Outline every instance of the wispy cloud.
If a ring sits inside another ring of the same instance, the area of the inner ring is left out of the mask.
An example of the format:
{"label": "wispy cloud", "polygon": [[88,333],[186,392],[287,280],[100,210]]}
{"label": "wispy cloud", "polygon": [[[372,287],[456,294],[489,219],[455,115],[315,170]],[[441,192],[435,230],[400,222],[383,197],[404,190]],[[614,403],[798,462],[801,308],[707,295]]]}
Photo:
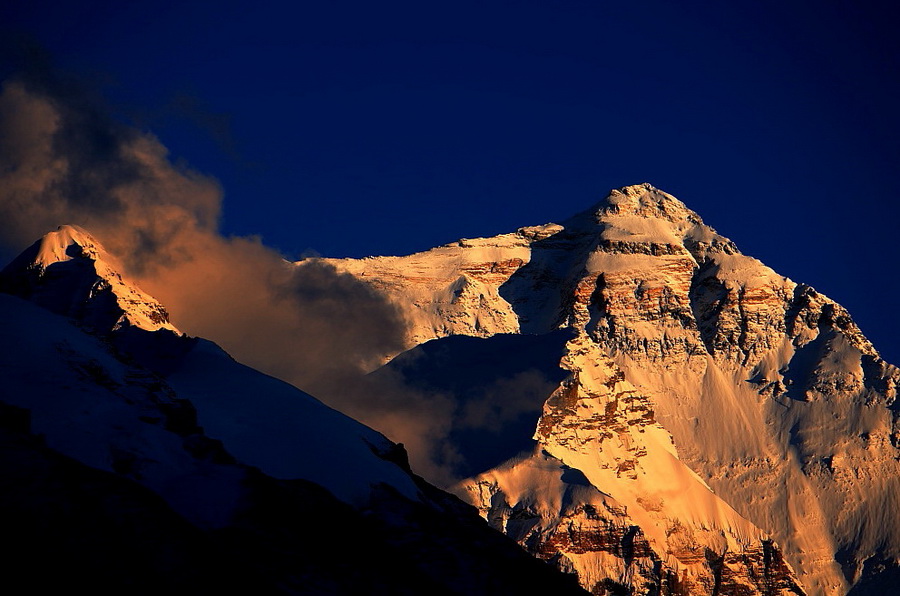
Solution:
{"label": "wispy cloud", "polygon": [[396,309],[357,280],[313,258],[296,267],[253,237],[223,237],[218,228],[223,193],[215,179],[170,161],[167,149],[155,136],[114,119],[87,89],[45,67],[4,83],[0,97],[0,243],[7,258],[60,224],[77,224],[91,231],[110,251],[122,259],[130,275],[168,307],[176,324],[187,332],[216,340],[240,360],[302,386],[322,384],[322,378],[366,370],[402,348],[404,324]]}
{"label": "wispy cloud", "polygon": [[25,75],[5,82],[0,93],[0,248],[6,260],[44,234],[65,223],[85,227],[123,261],[126,272],[169,308],[174,323],[185,332],[215,340],[238,360],[306,389],[332,405],[406,445],[415,469],[438,484],[456,481],[466,462],[453,443],[454,432],[502,427],[543,398],[519,399],[522,394],[546,391],[546,379],[530,373],[499,381],[464,399],[456,393],[410,384],[399,369],[388,369],[373,378],[364,375],[404,348],[405,321],[396,307],[359,280],[313,257],[294,265],[254,237],[223,237],[218,228],[223,196],[217,180],[172,162],[164,145],[152,134],[113,118],[96,94],[75,81],[61,77],[42,60]]}

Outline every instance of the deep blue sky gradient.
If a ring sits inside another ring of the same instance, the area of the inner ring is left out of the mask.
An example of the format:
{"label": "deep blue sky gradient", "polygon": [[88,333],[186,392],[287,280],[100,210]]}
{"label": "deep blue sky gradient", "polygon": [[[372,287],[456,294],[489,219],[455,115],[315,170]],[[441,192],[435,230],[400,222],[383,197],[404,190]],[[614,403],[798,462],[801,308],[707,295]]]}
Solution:
{"label": "deep blue sky gradient", "polygon": [[330,257],[409,253],[463,237],[491,235],[567,217],[592,205],[610,188],[646,181],[680,198],[743,250],[795,280],[809,283],[848,307],[864,331],[889,360],[900,364],[900,283],[898,276],[900,125],[900,22],[888,3],[800,1],[763,2],[346,2],[144,3],[36,0],[3,4],[0,14],[4,29],[28,34],[52,54],[59,66],[97,84],[121,116],[156,134],[176,158],[220,180],[225,192],[223,231],[230,234],[257,234],[290,257],[311,250]]}

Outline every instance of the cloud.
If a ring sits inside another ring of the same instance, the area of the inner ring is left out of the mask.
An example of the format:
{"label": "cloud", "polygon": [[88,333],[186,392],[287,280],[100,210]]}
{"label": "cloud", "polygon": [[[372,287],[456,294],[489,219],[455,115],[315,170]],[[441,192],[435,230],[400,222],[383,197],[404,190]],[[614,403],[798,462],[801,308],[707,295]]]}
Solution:
{"label": "cloud", "polygon": [[220,209],[221,191],[213,179],[187,169],[174,166],[167,160],[167,151],[156,138],[118,123],[86,105],[82,98],[69,103],[18,80],[6,82],[0,95],[0,210],[0,238],[8,250],[28,243],[61,223],[78,223],[99,233],[111,249],[128,258],[133,269],[141,269],[142,263],[162,263],[187,258],[175,240],[184,235],[214,232]]}
{"label": "cloud", "polygon": [[125,265],[127,272],[169,309],[174,323],[188,333],[214,339],[241,361],[303,387],[323,386],[339,376],[367,371],[403,348],[405,325],[397,310],[359,281],[314,258],[295,267],[254,237],[224,237],[217,231],[223,194],[216,180],[170,161],[167,150],[156,137],[116,120],[90,92],[44,67],[32,69],[28,75],[4,82],[0,98],[0,244],[6,261],[43,234],[62,224],[77,224],[89,230]]}
{"label": "cloud", "polygon": [[449,439],[455,423],[458,406],[457,397],[454,393],[422,389],[408,383],[403,374],[390,368],[381,368],[375,376],[345,378],[340,384],[323,385],[317,389],[328,401],[340,403],[343,411],[377,429],[392,440],[404,444],[413,470],[438,486],[448,486],[461,478],[457,471],[463,457]]}
{"label": "cloud", "polygon": [[544,401],[559,384],[554,376],[533,368],[518,370],[498,355],[498,365],[487,371],[466,370],[466,383],[459,384],[431,376],[434,368],[455,367],[441,355],[469,347],[452,343],[453,337],[431,343],[434,350],[426,352],[419,347],[407,352],[399,359],[363,378],[355,378],[337,387],[321,386],[321,395],[328,396],[338,389],[342,406],[346,412],[367,422],[407,448],[413,469],[436,485],[446,487],[491,468],[534,447],[532,438]]}
{"label": "cloud", "polygon": [[185,332],[214,340],[240,361],[311,392],[330,405],[405,444],[415,470],[438,484],[449,484],[472,470],[454,442],[460,432],[477,430],[496,443],[498,427],[518,421],[544,399],[528,395],[547,391],[544,378],[530,372],[502,380],[468,396],[413,384],[397,369],[384,369],[378,376],[365,375],[405,348],[406,326],[400,312],[369,286],[315,257],[294,265],[253,237],[223,237],[218,228],[223,194],[217,180],[172,162],[158,138],[113,118],[98,98],[75,82],[59,79],[51,69],[37,68],[30,75],[5,82],[0,93],[0,246],[6,261],[47,232],[63,224],[76,224],[90,231],[123,263],[127,273],[169,309],[173,323]]}

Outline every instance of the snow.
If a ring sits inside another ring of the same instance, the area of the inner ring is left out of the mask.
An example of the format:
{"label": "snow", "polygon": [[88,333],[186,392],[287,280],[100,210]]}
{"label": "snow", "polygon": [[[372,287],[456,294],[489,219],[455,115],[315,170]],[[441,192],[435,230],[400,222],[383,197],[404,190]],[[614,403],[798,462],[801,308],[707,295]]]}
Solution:
{"label": "snow", "polygon": [[[117,259],[108,253],[96,239],[84,229],[73,225],[64,225],[47,234],[10,264],[3,272],[21,273],[26,270],[35,270],[42,277],[55,270],[59,264],[77,262],[89,266],[79,273],[85,277],[78,282],[90,289],[89,295],[85,299],[93,299],[108,286],[121,313],[115,327],[127,325],[150,331],[164,329],[180,333],[169,321],[164,308],[159,302],[139,289],[134,282],[122,276]],[[72,287],[67,286],[60,288],[43,288],[39,291],[56,291],[58,295],[42,295],[42,305],[59,312],[67,312],[73,299],[82,299],[71,295]]]}
{"label": "snow", "polygon": [[605,219],[606,227],[600,232],[600,237],[610,241],[639,242],[678,245],[682,244],[682,238],[673,227],[671,223],[660,219],[652,219],[636,215],[611,216]]}
{"label": "snow", "polygon": [[[454,334],[486,337],[497,333],[515,333],[519,331],[518,320],[511,306],[499,293],[499,286],[530,258],[529,239],[549,236],[558,231],[559,226],[549,225],[531,228],[493,238],[463,239],[454,243],[404,257],[370,257],[361,260],[347,259],[322,259],[340,271],[350,273],[369,283],[402,308],[410,330],[406,346],[411,347],[439,337]],[[499,268],[482,270],[481,265],[503,263]]]}
{"label": "snow", "polygon": [[380,434],[334,410],[294,387],[234,361],[220,348],[207,340],[199,340],[197,346],[186,355],[180,367],[166,379],[180,397],[189,399],[197,409],[198,421],[208,435],[223,441],[227,449],[241,462],[257,467],[266,474],[281,479],[303,478],[324,486],[343,501],[360,506],[367,502],[375,485],[388,484],[410,500],[417,500],[420,494],[410,476],[395,464],[378,457],[372,450],[386,451],[391,444]]}
{"label": "snow", "polygon": [[[408,499],[419,499],[419,492],[408,472],[377,454],[390,452],[394,446],[380,434],[330,408],[296,388],[240,364],[210,341],[182,339],[194,346],[182,356],[172,355],[176,370],[166,379],[117,357],[103,341],[73,325],[70,320],[8,295],[0,295],[0,307],[5,318],[2,347],[3,401],[32,410],[35,432],[46,435],[49,446],[90,466],[114,472],[126,460],[137,466],[131,475],[168,499],[175,509],[207,526],[223,525],[239,492],[240,468],[200,463],[185,450],[182,437],[146,420],[164,419],[158,403],[171,403],[173,396],[191,402],[206,436],[223,442],[226,450],[240,461],[276,478],[309,480],[321,485],[346,502],[362,507],[368,502],[376,485],[389,485]],[[97,289],[110,288],[118,309],[111,313],[120,320],[111,328],[93,330],[101,335],[120,334],[128,326],[128,347],[140,361],[141,346],[150,346],[151,333],[179,333],[166,319],[164,307],[117,272],[115,259],[84,229],[62,225],[27,250],[3,272],[53,274],[46,284],[26,277],[37,289],[36,302],[67,314],[74,297],[63,294],[91,289],[84,299],[93,300]],[[216,486],[215,494],[198,494],[197,486]],[[77,267],[60,267],[76,261]]]}
{"label": "snow", "polygon": [[[843,594],[850,586],[834,556],[841,552],[852,575],[871,556],[900,561],[900,478],[895,411],[900,371],[884,362],[838,304],[745,255],[672,196],[645,184],[616,190],[596,206],[568,220],[489,238],[467,239],[409,256],[324,260],[366,282],[398,306],[410,324],[409,346],[449,335],[491,336],[503,333],[547,333],[562,325],[575,334],[561,363],[571,374],[547,401],[537,432],[538,452],[478,474],[458,488],[488,516],[496,494],[555,519],[576,502],[626,509],[670,567],[700,574],[703,563],[685,563],[672,553],[696,547],[737,552],[774,537],[810,594]],[[201,426],[240,459],[278,478],[306,478],[321,484],[349,503],[362,503],[375,484],[387,483],[409,498],[417,498],[416,486],[402,470],[371,452],[387,448],[385,439],[293,388],[234,362],[215,345],[201,340],[166,382],[196,405]],[[97,446],[123,440],[111,430],[97,437],[80,428],[95,416],[109,428],[131,429],[133,413],[116,401],[65,402],[86,386],[65,352],[35,345],[36,363],[14,352],[15,338],[4,342],[3,372],[15,380],[8,388],[25,396],[62,381],[75,389],[66,395],[47,395],[35,421],[52,443],[100,466],[109,464],[109,451]],[[45,268],[69,258],[73,242],[95,252],[98,277],[109,279],[134,325],[157,329],[141,307],[153,300],[123,281],[118,286],[113,268],[84,230],[68,226],[45,238],[34,262]],[[115,384],[129,373],[97,345],[52,330],[56,344],[76,346],[71,353],[87,351]],[[573,566],[591,579],[622,572],[620,560],[568,555]],[[139,447],[163,461],[182,461],[167,437],[141,430]],[[565,469],[582,471],[586,484],[565,482]],[[23,323],[41,329],[40,317],[28,315]],[[4,338],[27,333],[10,326]]]}
{"label": "snow", "polygon": [[[33,433],[44,437],[48,446],[89,466],[114,473],[122,462],[132,460],[134,467],[129,475],[159,493],[181,514],[204,527],[220,527],[226,524],[238,497],[239,474],[234,470],[199,462],[184,450],[182,438],[159,425],[142,421],[141,416],[160,417],[153,392],[128,386],[142,372],[116,359],[102,340],[84,332],[66,319],[12,296],[0,293],[0,312],[3,320],[0,329],[0,398],[3,402],[30,410]],[[206,490],[199,492],[196,476],[206,478]]]}

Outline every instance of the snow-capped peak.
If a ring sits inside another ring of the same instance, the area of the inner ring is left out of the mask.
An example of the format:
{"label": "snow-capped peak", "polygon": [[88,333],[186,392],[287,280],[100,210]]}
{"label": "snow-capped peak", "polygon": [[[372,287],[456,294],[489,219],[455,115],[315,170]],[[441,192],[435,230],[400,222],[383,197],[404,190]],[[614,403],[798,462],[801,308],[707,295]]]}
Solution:
{"label": "snow-capped peak", "polygon": [[[63,225],[58,227],[56,231],[51,232],[42,237],[38,242],[38,249],[33,261],[33,265],[41,267],[45,269],[51,265],[58,262],[69,261],[79,256],[87,256],[96,261],[101,259],[101,252],[105,253],[98,241],[88,232],[82,228],[74,225]],[[76,246],[80,250],[72,250]]]}
{"label": "snow-capped peak", "polygon": [[0,273],[0,290],[26,298],[52,311],[75,318],[97,330],[103,332],[130,326],[152,331],[163,329],[180,333],[169,321],[167,311],[157,300],[140,290],[136,284],[119,273],[116,261],[90,233],[76,225],[64,225],[44,236],[23,252]]}
{"label": "snow-capped peak", "polygon": [[[576,570],[588,590],[600,576],[629,593],[642,584],[634,559],[609,557],[620,537],[607,529],[621,523],[639,525],[643,541],[668,559],[663,565],[677,572],[683,593],[712,593],[726,573],[710,566],[709,553],[724,558],[746,593],[845,594],[851,586],[887,586],[896,577],[900,555],[900,525],[884,512],[895,512],[900,467],[897,447],[900,370],[883,361],[843,308],[807,285],[795,283],[742,252],[676,198],[645,183],[612,190],[590,208],[556,225],[543,226],[541,237],[521,233],[466,241],[406,257],[331,261],[401,307],[411,323],[410,344],[456,335],[548,334],[564,328],[575,334],[558,364],[571,374],[548,396],[534,436],[541,451],[584,476],[575,486],[589,484],[626,508],[628,521],[613,513],[597,524],[599,506],[590,501],[590,515],[572,514],[551,497],[546,479],[530,472],[543,466],[543,460],[512,464],[474,476],[460,490],[489,520],[536,553]],[[748,587],[760,573],[756,563],[783,549],[786,562],[765,568],[782,576],[781,588]],[[528,478],[529,486],[507,482],[510,470]]]}
{"label": "snow-capped peak", "polygon": [[673,196],[656,188],[647,182],[639,185],[631,185],[612,190],[605,198],[592,209],[596,214],[613,215],[636,215],[666,219],[675,222],[687,219],[694,223],[703,223],[698,214],[687,208],[685,204]]}

